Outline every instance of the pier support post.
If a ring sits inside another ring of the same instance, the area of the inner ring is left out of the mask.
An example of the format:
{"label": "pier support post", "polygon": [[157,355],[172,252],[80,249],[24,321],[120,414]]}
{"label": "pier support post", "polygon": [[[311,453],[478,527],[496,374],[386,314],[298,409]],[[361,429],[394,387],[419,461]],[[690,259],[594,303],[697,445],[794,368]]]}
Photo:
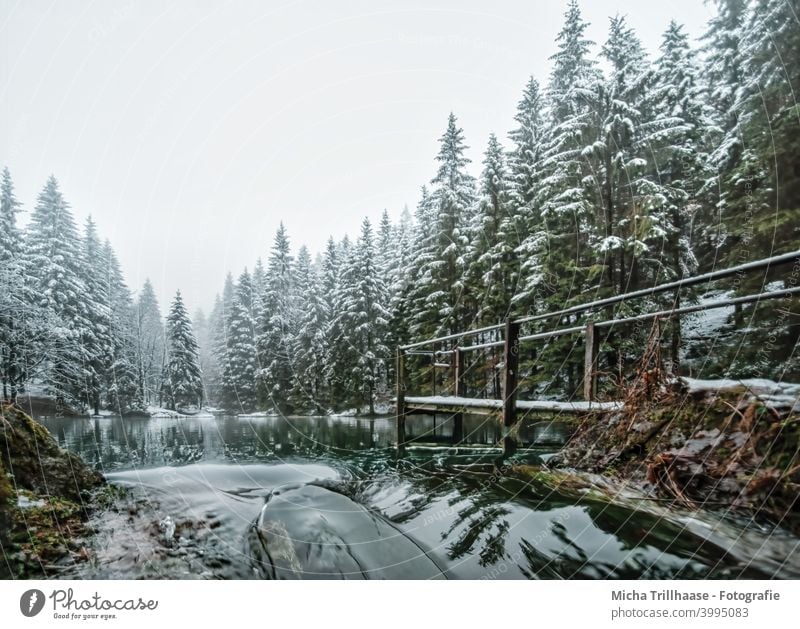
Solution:
{"label": "pier support post", "polygon": [[[462,349],[456,347],[453,352],[453,360],[454,382],[453,392],[456,397],[463,397],[465,394],[465,388],[463,380],[464,360],[464,353]],[[452,440],[454,444],[463,441],[463,413],[457,413],[454,415],[453,434]]]}
{"label": "pier support post", "polygon": [[[516,408],[518,365],[519,361],[519,334],[520,324],[511,320],[507,320],[505,327],[504,360],[503,417],[503,425],[508,428],[516,424]],[[513,438],[507,435],[504,439],[504,456],[510,456],[517,447]]]}
{"label": "pier support post", "polygon": [[406,416],[405,401],[405,357],[402,349],[398,348],[396,354],[396,441],[399,454],[403,454],[406,440],[405,425]]}
{"label": "pier support post", "polygon": [[585,335],[584,379],[584,400],[589,401],[595,401],[597,396],[597,361],[599,349],[599,337],[596,331],[594,322],[591,321],[586,324]]}
{"label": "pier support post", "polygon": [[[436,395],[436,347],[436,343],[431,344],[431,396],[435,397]],[[436,436],[437,420],[437,415],[435,411],[432,413],[433,427],[433,435]]]}

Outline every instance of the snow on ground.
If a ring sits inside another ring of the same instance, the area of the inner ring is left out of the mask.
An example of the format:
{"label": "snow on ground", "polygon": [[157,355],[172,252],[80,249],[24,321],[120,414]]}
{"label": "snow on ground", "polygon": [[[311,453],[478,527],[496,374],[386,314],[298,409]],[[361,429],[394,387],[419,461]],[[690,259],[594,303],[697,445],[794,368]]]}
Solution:
{"label": "snow on ground", "polygon": [[[368,413],[368,409],[358,409],[353,408],[329,414],[332,417],[353,417],[366,416]],[[383,402],[374,404],[374,409],[375,415],[392,415],[394,412],[394,407],[393,403]]]}
{"label": "snow on ground", "polygon": [[152,417],[167,417],[176,418],[181,416],[178,412],[168,409],[161,407],[152,406],[148,406],[146,410],[147,414]]}
{"label": "snow on ground", "polygon": [[[698,312],[687,316],[684,324],[683,335],[685,339],[707,338],[716,336],[734,313],[735,306],[727,306]],[[733,291],[712,291],[701,296],[698,301],[700,305],[715,302],[725,301],[733,297]]]}
{"label": "snow on ground", "polygon": [[24,495],[18,494],[17,500],[17,504],[18,508],[22,509],[33,508],[40,508],[45,505],[45,501],[41,500],[31,499]]}
{"label": "snow on ground", "polygon": [[777,382],[769,379],[758,378],[736,379],[718,379],[706,380],[684,377],[680,378],[685,384],[690,392],[697,393],[707,392],[711,393],[738,392],[748,395],[748,401],[760,401],[770,408],[800,412],[800,383]]}
{"label": "snow on ground", "polygon": [[235,415],[239,418],[257,418],[274,417],[281,416],[277,413],[273,412],[255,412],[253,413],[244,413]]}

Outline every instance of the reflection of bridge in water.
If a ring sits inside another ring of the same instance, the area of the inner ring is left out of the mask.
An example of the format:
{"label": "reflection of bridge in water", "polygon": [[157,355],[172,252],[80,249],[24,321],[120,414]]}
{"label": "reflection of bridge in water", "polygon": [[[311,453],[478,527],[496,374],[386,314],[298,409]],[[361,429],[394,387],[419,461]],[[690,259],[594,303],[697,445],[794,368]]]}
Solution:
{"label": "reflection of bridge in water", "polygon": [[[527,417],[543,415],[549,417],[601,414],[620,409],[623,403],[618,400],[598,401],[598,357],[602,343],[609,343],[611,329],[651,321],[655,338],[661,342],[661,323],[673,324],[678,331],[672,334],[670,357],[673,374],[679,375],[680,317],[687,314],[778,299],[785,299],[800,294],[800,287],[784,280],[785,288],[685,306],[681,306],[681,290],[735,277],[737,283],[744,277],[762,271],[765,286],[768,273],[770,279],[780,279],[773,271],[800,262],[800,250],[788,253],[555,311],[509,320],[503,323],[441,336],[398,347],[396,357],[396,395],[395,442],[401,454],[409,442],[420,439],[407,432],[407,417],[419,414],[444,414],[453,427],[450,440],[457,444],[464,439],[463,419],[465,414],[478,414],[495,418],[500,429],[504,455],[510,455],[516,449],[519,421]],[[582,344],[584,355],[578,379],[580,383],[565,400],[518,400],[521,345],[568,336],[580,337],[575,344]],[[663,293],[672,293],[671,308],[617,318],[611,307]],[[468,395],[467,375],[474,379],[480,371],[486,372],[484,383],[474,387],[476,395]],[[409,375],[429,390],[429,395],[409,395]],[[554,322],[553,329],[541,330],[541,324],[546,321]]]}

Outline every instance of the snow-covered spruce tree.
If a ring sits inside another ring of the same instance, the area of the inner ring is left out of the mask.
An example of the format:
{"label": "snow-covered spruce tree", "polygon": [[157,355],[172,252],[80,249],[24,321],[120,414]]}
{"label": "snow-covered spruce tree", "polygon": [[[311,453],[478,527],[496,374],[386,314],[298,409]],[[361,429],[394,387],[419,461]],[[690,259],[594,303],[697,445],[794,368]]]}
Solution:
{"label": "snow-covered spruce tree", "polygon": [[138,370],[137,315],[132,296],[123,276],[119,262],[110,242],[106,239],[102,252],[105,289],[110,311],[110,341],[109,361],[104,376],[104,396],[107,406],[120,414],[142,412],[145,408],[144,398],[140,384]]}
{"label": "snow-covered spruce tree", "polygon": [[0,188],[0,376],[3,388],[3,400],[15,401],[18,392],[24,384],[26,373],[26,350],[29,341],[27,328],[33,313],[24,289],[22,262],[22,239],[16,224],[16,218],[20,205],[15,196],[10,172],[6,166],[3,170]]}
{"label": "snow-covered spruce tree", "polygon": [[216,399],[212,397],[207,386],[207,381],[208,375],[213,369],[212,365],[214,360],[212,354],[211,331],[209,323],[209,318],[202,308],[197,308],[192,316],[193,328],[198,345],[199,359],[200,368],[203,378],[203,395],[206,405],[212,406],[216,406]]}
{"label": "snow-covered spruce tree", "polygon": [[[511,219],[512,214],[509,190],[508,173],[502,146],[492,133],[485,154],[476,211],[471,218],[466,256],[467,268],[464,274],[465,304],[474,315],[474,325],[481,326],[503,322],[511,314],[511,306],[519,274],[518,258],[514,250],[519,244],[512,239],[515,234]],[[501,396],[499,380],[493,376],[498,373],[494,367],[500,359],[501,350],[493,350],[482,355],[487,359],[481,372],[487,370],[493,375],[490,379],[494,388],[490,395]],[[481,337],[481,341],[497,340],[499,336],[496,331]],[[510,234],[504,230],[511,228]],[[472,369],[475,376],[478,370]],[[465,380],[466,387],[471,383]]]}
{"label": "snow-covered spruce tree", "polygon": [[347,280],[341,292],[341,307],[338,324],[340,329],[346,330],[352,346],[352,351],[347,353],[355,358],[346,375],[345,385],[354,395],[355,402],[359,408],[367,406],[370,414],[374,414],[376,396],[385,389],[385,381],[389,351],[385,344],[389,315],[386,309],[387,294],[385,286],[376,266],[372,227],[368,219],[364,219],[359,237],[350,258]]}
{"label": "snow-covered spruce tree", "polygon": [[257,356],[255,344],[255,323],[252,310],[253,292],[251,276],[245,268],[238,280],[227,319],[227,349],[222,376],[222,384],[220,400],[222,407],[227,410],[245,413],[253,412],[257,406],[256,384],[257,374]]}
{"label": "snow-covered spruce tree", "polygon": [[[742,82],[743,59],[741,51],[744,21],[746,14],[747,0],[714,0],[718,12],[709,22],[704,37],[706,43],[704,47],[705,56],[703,71],[705,94],[709,103],[716,113],[716,119],[724,133],[736,126],[737,118],[735,109],[738,89]],[[735,157],[728,154],[727,159]]]}
{"label": "snow-covered spruce tree", "polygon": [[564,25],[557,38],[558,52],[551,58],[554,62],[547,91],[548,119],[542,154],[541,167],[542,174],[538,199],[541,209],[543,237],[534,235],[543,248],[539,254],[548,288],[544,293],[544,300],[562,308],[586,288],[589,262],[589,240],[592,235],[594,207],[586,194],[585,183],[587,175],[591,176],[583,151],[590,133],[588,127],[591,120],[591,101],[587,96],[593,93],[600,78],[589,53],[592,43],[585,38],[584,34],[588,24],[583,20],[577,3],[573,1],[568,7]]}
{"label": "snow-covered spruce tree", "polygon": [[[328,347],[326,363],[326,376],[330,389],[331,406],[336,410],[348,409],[359,402],[359,391],[352,388],[351,370],[359,358],[353,340],[353,333],[346,315],[346,304],[348,295],[352,293],[357,280],[356,273],[357,268],[355,247],[351,246],[349,237],[345,236],[336,246],[336,275],[335,290],[331,297],[330,321],[326,335],[328,339]],[[324,260],[324,269],[328,261]]]}
{"label": "snow-covered spruce tree", "polygon": [[100,412],[101,396],[104,392],[106,375],[112,361],[112,353],[111,309],[108,291],[110,287],[108,279],[106,261],[94,221],[90,216],[86,220],[82,242],[82,251],[80,271],[81,279],[86,289],[83,298],[86,308],[86,323],[79,334],[83,353],[82,399],[96,414]]}
{"label": "snow-covered spruce tree", "polygon": [[401,300],[401,293],[407,288],[411,262],[412,217],[405,206],[398,224],[392,224],[387,210],[383,211],[377,232],[376,249],[376,261],[379,275],[386,288],[387,296],[385,305],[389,315],[386,344],[392,354],[392,359],[387,362],[387,383],[394,380],[395,362],[393,358],[395,350],[398,345],[407,341],[395,335],[396,330],[394,325],[397,308],[405,309],[408,304]]}
{"label": "snow-covered spruce tree", "polygon": [[654,280],[670,280],[696,272],[697,263],[690,241],[691,224],[700,208],[701,190],[707,175],[705,168],[707,161],[707,130],[710,125],[703,102],[695,54],[682,27],[673,21],[668,27],[663,39],[660,56],[655,63],[653,84],[648,99],[648,105],[659,135],[651,141],[649,148],[652,156],[651,179],[662,187],[659,195],[663,200],[662,206],[649,214],[650,221],[660,226],[661,233],[654,231],[653,236],[661,241],[662,247],[651,246],[652,251],[650,274]]}
{"label": "snow-covered spruce tree", "polygon": [[510,209],[508,174],[503,149],[496,137],[492,133],[485,153],[483,173],[480,182],[480,197],[470,230],[469,244],[467,250],[468,268],[466,274],[466,284],[471,288],[466,292],[480,296],[477,300],[476,324],[483,325],[502,322],[508,317],[515,288],[515,282],[519,274],[513,241],[509,242],[503,229],[509,225]]}
{"label": "snow-covered spruce tree", "polygon": [[396,248],[395,231],[390,218],[388,211],[384,208],[378,226],[376,242],[376,265],[385,285],[389,287],[392,283],[392,276],[396,270]]}
{"label": "snow-covered spruce tree", "polygon": [[[437,224],[436,211],[427,186],[422,186],[420,199],[415,209],[415,219],[412,234],[412,253],[407,274],[408,280],[398,297],[397,307],[392,311],[390,330],[393,337],[417,340],[434,335],[430,330],[438,330],[436,312],[432,310],[428,299],[434,292],[434,281],[433,268],[437,259]],[[414,390],[424,392],[430,385],[429,378],[423,376],[421,367],[425,359],[420,356],[408,356],[408,373],[419,378],[411,384]]]}
{"label": "snow-covered spruce tree", "polygon": [[164,324],[156,295],[150,280],[146,279],[135,305],[136,323],[136,340],[137,370],[140,390],[146,405],[155,405],[159,403],[159,398],[162,387],[162,370],[165,365],[166,349],[164,334]]}
{"label": "snow-covered spruce tree", "polygon": [[291,331],[292,327],[291,316],[294,262],[290,252],[290,246],[287,232],[282,223],[276,233],[269,259],[265,290],[262,297],[262,311],[259,316],[259,334],[257,338],[257,346],[260,365],[258,390],[260,403],[265,407],[275,409],[282,413],[290,413],[289,395],[292,383],[291,349],[292,345]]}
{"label": "snow-covered spruce tree", "polygon": [[734,263],[743,261],[742,252],[750,251],[750,259],[760,256],[760,252],[785,251],[795,248],[800,232],[800,177],[796,176],[797,157],[800,144],[800,118],[798,114],[797,95],[800,91],[800,34],[797,25],[797,3],[774,0],[753,0],[745,17],[740,42],[741,60],[743,67],[734,110],[738,119],[729,136],[740,144],[720,176],[724,204],[722,217],[729,237],[724,252],[726,261]]}
{"label": "snow-covered spruce tree", "polygon": [[214,393],[213,403],[223,406],[222,397],[223,380],[228,358],[229,339],[230,335],[229,324],[235,296],[235,285],[232,274],[228,272],[226,276],[222,294],[217,300],[211,314],[210,328],[211,353],[213,358],[212,365],[213,369],[211,373],[204,375],[204,386],[206,390]]}
{"label": "snow-covered spruce tree", "polygon": [[585,186],[596,207],[593,222],[595,232],[591,242],[595,258],[597,297],[635,289],[637,280],[637,260],[647,249],[644,243],[647,224],[639,214],[647,212],[644,195],[653,193],[653,187],[645,180],[647,149],[641,141],[645,129],[641,107],[644,97],[648,66],[643,48],[633,29],[628,26],[624,17],[610,18],[608,38],[602,49],[602,55],[610,65],[609,77],[595,84],[595,89],[589,92],[591,112],[586,145],[582,152],[594,174]]}
{"label": "snow-covered spruce tree", "polygon": [[2,174],[2,181],[0,185],[0,261],[3,269],[9,268],[12,263],[19,258],[19,253],[21,249],[21,236],[16,223],[16,217],[20,210],[21,203],[16,199],[13,182],[8,168],[4,167]]}
{"label": "snow-covered spruce tree", "polygon": [[519,277],[514,279],[515,288],[513,300],[515,311],[531,314],[535,312],[536,306],[535,295],[541,284],[541,215],[537,197],[540,176],[542,143],[544,128],[544,107],[538,81],[531,77],[518,104],[515,119],[518,125],[509,135],[514,145],[508,159],[509,175],[509,202],[511,209],[508,216],[500,226],[500,239],[505,246],[512,247],[517,260],[514,266]]}
{"label": "snow-covered spruce tree", "polygon": [[[797,3],[772,0],[753,0],[741,20],[739,48],[742,71],[733,109],[736,119],[721,147],[712,155],[724,157],[719,173],[725,241],[718,256],[727,265],[745,262],[775,253],[795,250],[800,239],[800,179],[797,175],[797,157],[800,152],[800,118],[796,95],[800,92],[800,33],[797,28]],[[735,309],[734,322],[738,328],[752,321],[745,338],[735,338],[726,357],[730,375],[752,375],[772,371],[783,376],[800,371],[797,347],[800,336],[800,319],[796,315],[799,299],[772,301],[754,307],[748,306]],[[792,281],[781,269],[772,269],[767,277],[753,277],[739,283],[738,291],[751,292],[774,280],[790,285]]]}
{"label": "snow-covered spruce tree", "polygon": [[729,192],[723,184],[727,172],[735,165],[742,153],[742,146],[738,128],[740,112],[737,107],[739,95],[743,86],[744,58],[742,50],[743,30],[747,7],[747,0],[715,0],[717,15],[710,20],[704,38],[701,88],[704,92],[703,97],[710,109],[713,122],[708,131],[711,142],[708,178],[704,185],[704,210],[695,219],[692,240],[701,272],[711,269],[726,246],[727,234],[725,223],[727,213]]}
{"label": "snow-covered spruce tree", "polygon": [[440,149],[437,159],[440,168],[431,183],[432,190],[425,204],[426,222],[432,221],[433,234],[425,234],[423,241],[418,243],[422,257],[417,289],[412,296],[414,310],[412,328],[415,336],[421,337],[458,330],[470,325],[475,311],[475,296],[465,294],[463,278],[466,267],[465,255],[468,243],[468,227],[475,196],[474,178],[465,170],[470,161],[464,154],[466,149],[462,129],[458,127],[456,117],[451,112],[446,130],[440,140]]}
{"label": "snow-covered spruce tree", "polygon": [[[201,366],[203,370],[203,377],[204,389],[208,402],[213,406],[220,406],[222,371],[227,350],[226,343],[226,336],[227,330],[224,315],[223,297],[217,294],[207,321],[207,332],[201,344]],[[229,279],[232,286],[232,278],[229,273],[226,279],[226,287]],[[207,366],[203,365],[203,354],[207,357]]]}
{"label": "snow-covered spruce tree", "polygon": [[395,259],[393,271],[388,277],[387,289],[389,294],[387,307],[390,317],[387,332],[387,345],[391,354],[388,367],[388,381],[393,382],[395,378],[395,363],[394,358],[397,347],[410,342],[409,317],[411,310],[409,295],[413,283],[414,259],[414,234],[415,226],[407,206],[403,211],[400,221],[394,228],[394,239]]}
{"label": "snow-covered spruce tree", "polygon": [[327,312],[327,323],[325,331],[326,345],[326,354],[324,360],[324,377],[328,393],[327,400],[331,409],[338,410],[345,408],[351,398],[345,386],[345,373],[350,363],[349,356],[351,348],[347,331],[341,328],[343,321],[340,317],[342,309],[341,297],[344,284],[348,278],[347,271],[350,252],[349,240],[345,237],[339,244],[329,237],[323,257],[321,273],[321,281],[322,293]]}
{"label": "snow-covered spruce tree", "polygon": [[[294,315],[296,326],[293,336],[293,358],[294,380],[292,392],[292,401],[295,408],[315,413],[326,412],[329,406],[328,392],[325,362],[328,356],[329,305],[323,292],[323,281],[312,264],[307,248],[303,246],[298,252],[296,269]],[[330,254],[335,255],[330,250],[333,241],[329,241],[323,265],[323,272],[326,276],[333,271],[328,267]]]}
{"label": "snow-covered spruce tree", "polygon": [[164,396],[170,409],[175,410],[187,407],[199,407],[202,403],[203,385],[199,362],[199,349],[192,328],[191,322],[179,291],[177,291],[167,317],[166,334],[168,353],[168,359],[165,371],[164,384],[165,388]]}
{"label": "snow-covered spruce tree", "polygon": [[258,258],[256,262],[252,276],[252,313],[256,321],[263,308],[262,298],[266,289],[266,281],[267,275],[261,258]]}
{"label": "snow-covered spruce tree", "polygon": [[[557,38],[558,50],[552,58],[553,66],[547,90],[548,113],[542,147],[538,193],[535,202],[540,209],[540,223],[537,231],[528,235],[537,246],[537,250],[527,247],[528,253],[541,262],[535,272],[540,287],[537,291],[537,311],[555,310],[586,300],[585,291],[589,289],[596,270],[592,245],[595,234],[596,207],[593,196],[586,191],[593,185],[594,159],[584,153],[588,142],[592,142],[592,99],[602,78],[589,54],[592,43],[584,37],[587,26],[574,0],[568,6],[564,25]],[[561,338],[550,342],[535,360],[537,372],[530,381],[571,394],[578,387],[581,365],[569,339]],[[526,286],[528,291],[535,290],[536,285],[528,279]]]}
{"label": "snow-covered spruce tree", "polygon": [[81,277],[81,242],[69,206],[62,196],[55,178],[51,176],[39,195],[27,229],[24,257],[25,275],[38,306],[58,321],[50,331],[51,337],[41,357],[41,377],[48,390],[58,402],[85,405],[85,380],[84,363],[86,358],[81,341],[82,335],[89,327],[87,312],[87,288]]}

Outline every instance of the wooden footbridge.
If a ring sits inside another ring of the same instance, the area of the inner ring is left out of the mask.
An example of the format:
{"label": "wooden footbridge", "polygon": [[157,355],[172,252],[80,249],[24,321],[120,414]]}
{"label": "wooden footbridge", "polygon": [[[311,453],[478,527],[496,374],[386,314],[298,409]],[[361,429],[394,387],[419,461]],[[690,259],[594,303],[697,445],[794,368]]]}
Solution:
{"label": "wooden footbridge", "polygon": [[[549,415],[603,413],[621,409],[621,401],[598,401],[598,361],[602,331],[626,324],[657,321],[678,322],[681,315],[800,295],[800,250],[788,253],[555,311],[528,316],[495,325],[463,331],[400,346],[396,353],[396,444],[402,454],[407,443],[406,424],[410,416],[417,414],[445,414],[453,419],[453,443],[463,440],[463,414],[495,416],[501,423],[504,456],[510,455],[516,448],[514,429],[520,417],[545,413]],[[568,335],[581,336],[583,345],[582,398],[563,401],[518,399],[520,347],[524,344],[532,344]],[[680,307],[682,290],[730,278],[736,282],[762,272],[762,292]],[[500,397],[488,397],[484,388],[480,398],[466,395],[465,376],[469,368],[466,359],[472,352],[487,351],[502,352],[493,365],[492,387]],[[601,312],[608,314],[610,307],[662,293],[672,293],[672,308],[625,317],[597,320]],[[429,383],[430,395],[412,395],[409,390],[409,358],[430,372],[422,374]],[[768,274],[770,280],[783,279],[783,288],[764,291]],[[549,321],[555,321],[553,329],[537,331],[533,324]],[[677,347],[673,336],[673,372],[677,374]],[[560,328],[564,320],[570,324]]]}

